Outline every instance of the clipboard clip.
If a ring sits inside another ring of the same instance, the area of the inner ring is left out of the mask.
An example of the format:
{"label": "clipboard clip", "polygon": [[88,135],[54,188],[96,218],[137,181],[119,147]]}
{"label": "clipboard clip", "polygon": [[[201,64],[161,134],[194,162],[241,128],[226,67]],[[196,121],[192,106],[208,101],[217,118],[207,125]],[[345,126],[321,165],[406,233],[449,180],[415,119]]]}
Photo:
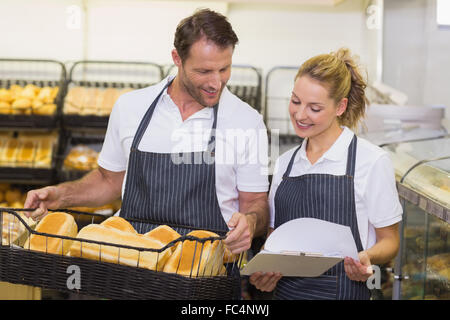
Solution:
{"label": "clipboard clip", "polygon": [[283,251],[279,252],[282,254],[291,255],[301,256],[316,257],[323,257],[323,254],[319,253],[306,252],[288,251]]}

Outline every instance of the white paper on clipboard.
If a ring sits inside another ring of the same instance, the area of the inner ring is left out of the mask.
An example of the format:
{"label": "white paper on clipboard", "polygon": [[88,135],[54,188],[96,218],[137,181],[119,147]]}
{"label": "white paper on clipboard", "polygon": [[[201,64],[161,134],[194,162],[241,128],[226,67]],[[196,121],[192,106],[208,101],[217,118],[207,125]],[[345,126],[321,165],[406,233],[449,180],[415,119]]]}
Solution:
{"label": "white paper on clipboard", "polygon": [[312,218],[300,218],[289,221],[275,229],[268,238],[263,250],[247,263],[241,271],[241,275],[248,275],[257,271],[270,272],[279,272],[286,276],[316,277],[322,274],[339,262],[343,260],[347,256],[359,261],[356,245],[350,227]]}

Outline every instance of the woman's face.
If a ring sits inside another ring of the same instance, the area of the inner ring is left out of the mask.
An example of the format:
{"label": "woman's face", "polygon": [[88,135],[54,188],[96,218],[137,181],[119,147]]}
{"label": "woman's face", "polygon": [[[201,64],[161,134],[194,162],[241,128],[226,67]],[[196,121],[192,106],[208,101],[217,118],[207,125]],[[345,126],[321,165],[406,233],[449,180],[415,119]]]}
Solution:
{"label": "woman's face", "polygon": [[338,129],[339,127],[337,118],[346,110],[347,98],[342,99],[340,103],[336,104],[334,100],[330,98],[328,90],[324,85],[308,76],[301,76],[295,82],[289,106],[290,117],[294,128],[297,135],[302,138],[311,138],[325,133],[329,130]]}

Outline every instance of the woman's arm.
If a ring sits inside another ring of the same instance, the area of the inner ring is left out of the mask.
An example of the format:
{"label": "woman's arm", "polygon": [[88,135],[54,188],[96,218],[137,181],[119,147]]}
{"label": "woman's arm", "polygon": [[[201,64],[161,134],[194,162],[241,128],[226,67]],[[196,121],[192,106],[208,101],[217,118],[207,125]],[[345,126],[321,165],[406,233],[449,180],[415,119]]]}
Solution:
{"label": "woman's arm", "polygon": [[389,226],[375,229],[376,235],[376,244],[367,250],[359,252],[359,262],[347,257],[344,260],[344,267],[349,278],[355,281],[366,281],[372,274],[372,270],[371,265],[375,264],[375,265],[387,263],[393,259],[397,254],[399,247],[399,229],[398,227],[399,223]]}

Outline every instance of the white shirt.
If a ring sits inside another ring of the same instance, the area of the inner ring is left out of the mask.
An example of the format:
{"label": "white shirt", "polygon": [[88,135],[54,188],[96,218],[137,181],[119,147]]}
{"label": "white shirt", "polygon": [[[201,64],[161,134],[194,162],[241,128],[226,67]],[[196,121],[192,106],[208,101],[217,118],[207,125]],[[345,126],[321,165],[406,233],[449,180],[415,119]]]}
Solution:
{"label": "white shirt", "polygon": [[[375,145],[358,136],[357,145],[354,184],[356,213],[359,232],[362,244],[365,250],[373,246],[376,242],[375,228],[380,228],[392,225],[402,220],[403,211],[399,200],[395,182],[394,170],[391,161],[387,152]],[[306,174],[321,174],[344,175],[346,171],[348,148],[354,135],[350,129],[343,127],[343,131],[333,145],[312,166],[306,155],[307,138],[303,143],[296,156],[289,176],[298,176]],[[270,225],[273,229],[276,211],[274,204],[275,194],[285,172],[289,162],[298,146],[286,152],[277,159],[274,170],[274,174],[269,195],[270,215]]]}
{"label": "white shirt", "polygon": [[[269,184],[267,175],[268,169],[268,142],[266,128],[261,115],[254,109],[224,88],[220,100],[217,118],[215,159],[216,181],[216,191],[219,204],[224,219],[227,223],[234,212],[239,211],[238,192],[268,192]],[[167,88],[162,95],[155,109],[151,120],[138,147],[140,151],[161,153],[194,152],[206,150],[209,140],[214,117],[213,108],[204,108],[183,121],[179,110],[167,93]],[[108,170],[116,172],[127,170],[130,150],[135,133],[146,111],[167,82],[169,77],[158,84],[145,88],[126,93],[119,97],[111,113],[103,146],[98,159],[99,166]],[[126,177],[122,187],[122,198],[126,182]]]}

